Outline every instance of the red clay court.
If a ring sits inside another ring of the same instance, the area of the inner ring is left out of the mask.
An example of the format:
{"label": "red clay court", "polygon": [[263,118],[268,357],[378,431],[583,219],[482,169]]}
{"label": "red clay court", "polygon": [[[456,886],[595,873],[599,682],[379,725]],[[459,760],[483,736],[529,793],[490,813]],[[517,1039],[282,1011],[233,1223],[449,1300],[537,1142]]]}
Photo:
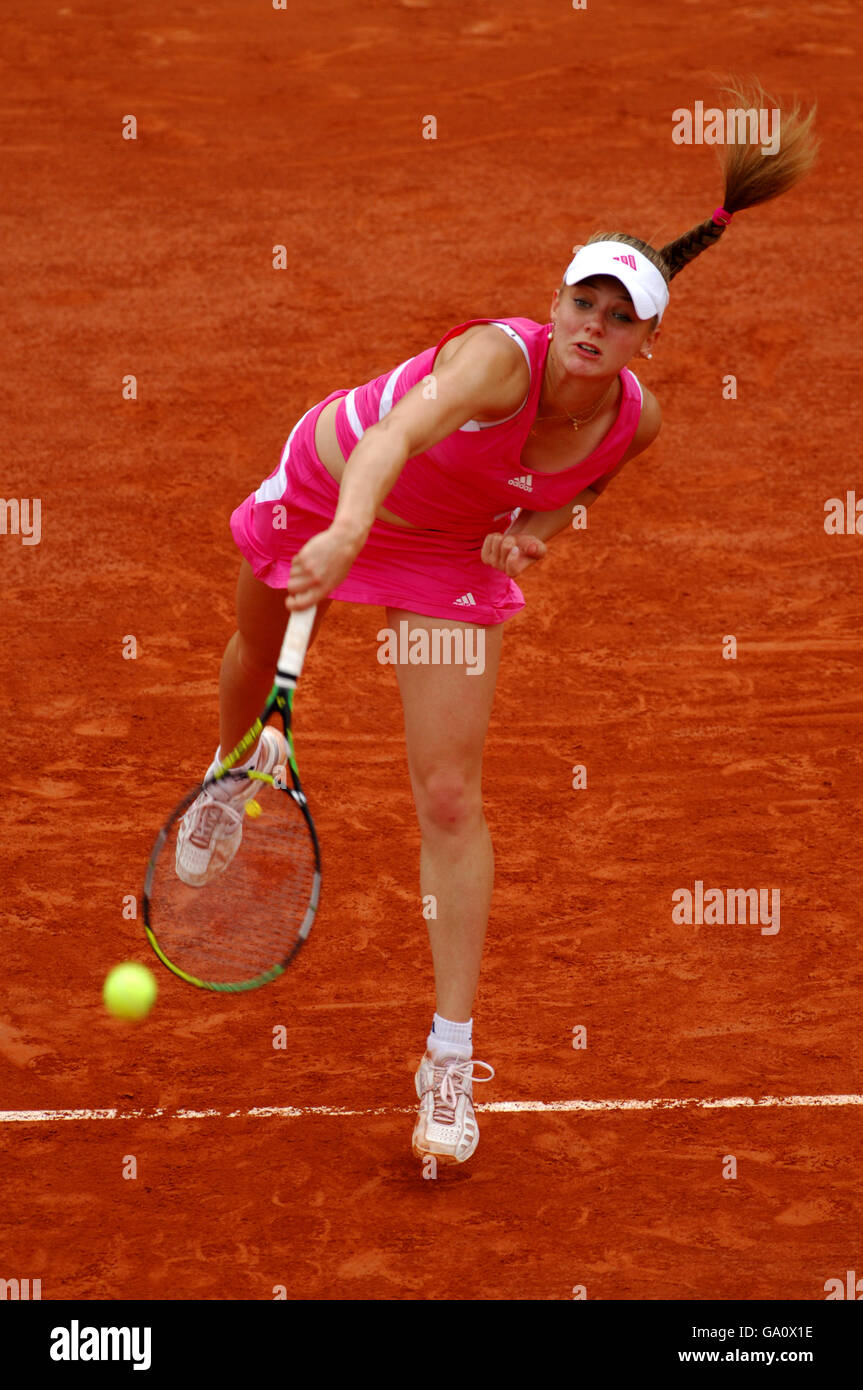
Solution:
{"label": "red clay court", "polygon": [[[852,4],[591,3],[431,0],[301,6],[85,3],[43,10],[10,0],[4,17],[3,386],[7,414],[3,498],[41,500],[41,539],[3,533],[2,702],[7,742],[3,805],[2,1278],[41,1278],[43,1299],[273,1299],[484,1299],[694,1300],[824,1300],[826,1281],[862,1267],[861,1112],[861,534],[828,535],[823,506],[861,484],[854,305],[859,304],[859,14]],[[477,1095],[482,1142],[470,1163],[426,1181],[411,1154],[412,1080],[435,999],[418,883],[418,841],[394,671],[375,660],[383,610],[334,604],[307,664],[296,716],[298,757],[325,856],[322,905],[310,943],[278,984],[238,999],[196,992],[159,967],[125,901],[138,898],[154,833],[213,755],[219,660],[231,628],[237,565],[227,517],[274,466],[293,423],[331,390],[366,382],[470,318],[521,315],[543,322],[572,245],[598,230],[629,231],[659,246],[709,215],[722,196],[715,150],[672,143],[672,111],[718,98],[717,77],[752,74],[783,99],[819,103],[820,162],[798,190],[739,216],[718,245],[675,280],[658,352],[637,371],[663,405],[663,434],[523,581],[528,607],[508,625],[484,774],[498,872],[475,1026],[475,1053],[498,1073]],[[782,926],[675,924],[671,894],[694,885],[779,889]],[[100,986],[110,966],[130,957],[156,969],[161,994],[147,1023],[125,1027],[103,1012]],[[574,765],[587,767],[587,789],[572,789]]]}

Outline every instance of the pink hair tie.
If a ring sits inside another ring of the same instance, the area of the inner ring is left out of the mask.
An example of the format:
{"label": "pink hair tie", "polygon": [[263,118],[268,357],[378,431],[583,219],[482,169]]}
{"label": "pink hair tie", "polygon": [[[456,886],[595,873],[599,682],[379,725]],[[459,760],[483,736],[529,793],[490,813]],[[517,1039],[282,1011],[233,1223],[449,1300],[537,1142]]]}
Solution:
{"label": "pink hair tie", "polygon": [[715,224],[719,224],[725,226],[730,223],[733,214],[729,213],[723,208],[719,207],[712,213],[712,220]]}

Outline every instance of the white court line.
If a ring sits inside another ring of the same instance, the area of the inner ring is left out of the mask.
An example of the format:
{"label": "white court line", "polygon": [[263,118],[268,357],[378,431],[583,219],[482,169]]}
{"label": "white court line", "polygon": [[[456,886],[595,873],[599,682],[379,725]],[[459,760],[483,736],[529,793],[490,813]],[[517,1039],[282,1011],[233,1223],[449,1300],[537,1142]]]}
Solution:
{"label": "white court line", "polygon": [[[476,1111],[482,1113],[583,1113],[694,1108],[707,1110],[729,1108],[762,1108],[863,1106],[863,1094],[824,1094],[816,1095],[766,1096],[758,1098],[743,1096],[715,1098],[622,1099],[618,1100],[508,1101],[475,1104]],[[216,1109],[195,1110],[186,1108],[120,1111],[114,1108],[0,1111],[0,1123],[50,1123],[66,1121],[188,1120],[232,1118],[299,1118],[311,1116],[349,1117],[414,1113],[415,1107],[390,1107],[355,1109],[327,1106],[271,1106],[227,1111]]]}

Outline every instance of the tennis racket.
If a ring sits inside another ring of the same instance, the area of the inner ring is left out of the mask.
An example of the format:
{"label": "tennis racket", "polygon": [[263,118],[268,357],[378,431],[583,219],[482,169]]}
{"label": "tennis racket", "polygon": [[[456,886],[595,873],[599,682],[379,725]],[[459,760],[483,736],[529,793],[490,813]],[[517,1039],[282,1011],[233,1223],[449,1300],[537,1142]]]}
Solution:
{"label": "tennis racket", "polygon": [[[294,694],[310,639],[316,608],[310,608],[290,615],[278,661],[275,681],[263,712],[229,756],[179,803],[158,834],[147,867],[143,899],[143,913],[147,937],[157,956],[175,975],[198,988],[222,992],[241,992],[261,987],[280,976],[309,935],[317,911],[321,882],[320,852],[315,827],[299,779],[291,727]],[[252,768],[234,767],[260,735]],[[276,713],[281,717],[285,740],[267,723]]]}

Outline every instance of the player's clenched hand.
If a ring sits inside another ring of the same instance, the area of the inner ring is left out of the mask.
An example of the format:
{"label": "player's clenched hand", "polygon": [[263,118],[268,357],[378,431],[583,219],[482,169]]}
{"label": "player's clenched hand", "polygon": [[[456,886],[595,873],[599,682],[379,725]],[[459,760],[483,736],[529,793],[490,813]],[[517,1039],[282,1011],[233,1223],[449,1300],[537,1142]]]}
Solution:
{"label": "player's clenched hand", "polygon": [[486,536],[483,545],[481,555],[482,560],[493,567],[499,569],[512,578],[516,578],[530,565],[545,557],[547,547],[543,541],[528,534],[508,535],[497,533],[491,533]]}
{"label": "player's clenched hand", "polygon": [[345,578],[362,546],[362,542],[331,527],[309,539],[292,561],[287,585],[286,604],[289,611],[301,611],[320,602]]}

